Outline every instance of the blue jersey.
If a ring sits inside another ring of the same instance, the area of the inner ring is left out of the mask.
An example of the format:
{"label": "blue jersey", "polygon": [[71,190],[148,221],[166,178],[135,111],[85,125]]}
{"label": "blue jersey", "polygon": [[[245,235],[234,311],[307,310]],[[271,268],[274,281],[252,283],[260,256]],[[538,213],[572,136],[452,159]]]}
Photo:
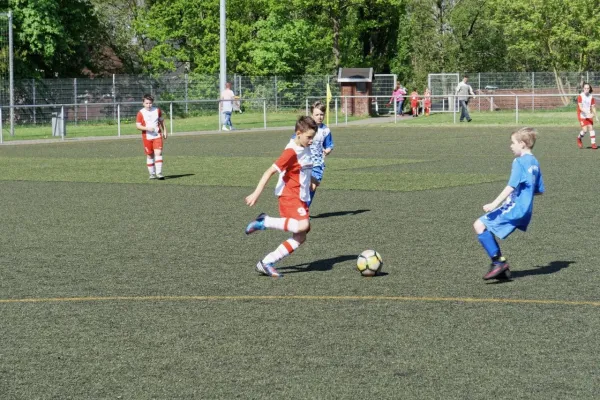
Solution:
{"label": "blue jersey", "polygon": [[511,174],[507,185],[515,189],[500,207],[483,216],[481,220],[491,232],[502,239],[509,235],[515,228],[525,231],[531,219],[533,209],[534,195],[545,191],[543,179],[538,160],[532,154],[528,153],[513,159]]}

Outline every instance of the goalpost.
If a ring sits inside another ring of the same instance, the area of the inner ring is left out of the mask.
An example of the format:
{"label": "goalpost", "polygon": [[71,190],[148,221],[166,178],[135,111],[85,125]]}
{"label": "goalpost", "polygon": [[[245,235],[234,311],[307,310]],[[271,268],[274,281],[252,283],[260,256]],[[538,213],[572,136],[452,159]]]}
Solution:
{"label": "goalpost", "polygon": [[459,73],[438,73],[436,74],[428,74],[428,86],[431,92],[432,98],[432,103],[431,112],[453,112],[457,109],[457,105],[454,96],[456,88],[459,83]]}

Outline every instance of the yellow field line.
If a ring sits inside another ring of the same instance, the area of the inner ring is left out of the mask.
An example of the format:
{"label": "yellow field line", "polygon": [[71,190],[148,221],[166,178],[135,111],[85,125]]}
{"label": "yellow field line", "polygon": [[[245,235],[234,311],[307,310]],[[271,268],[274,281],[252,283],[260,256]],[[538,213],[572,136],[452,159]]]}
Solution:
{"label": "yellow field line", "polygon": [[95,297],[68,297],[46,298],[28,298],[0,299],[0,304],[23,303],[50,303],[83,302],[118,301],[248,301],[252,300],[267,301],[299,300],[322,301],[388,301],[411,302],[441,302],[474,303],[521,304],[579,306],[589,306],[600,307],[600,301],[577,301],[542,299],[516,299],[502,298],[436,297],[390,296],[356,296],[300,295],[282,296],[256,295],[222,296],[117,296]]}

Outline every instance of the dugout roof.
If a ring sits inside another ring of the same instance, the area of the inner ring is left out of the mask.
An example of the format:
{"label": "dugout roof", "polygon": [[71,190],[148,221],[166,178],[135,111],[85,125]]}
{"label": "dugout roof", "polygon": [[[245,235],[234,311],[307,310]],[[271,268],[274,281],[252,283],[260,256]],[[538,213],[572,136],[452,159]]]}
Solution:
{"label": "dugout roof", "polygon": [[340,68],[338,74],[338,83],[361,82],[372,82],[373,78],[373,68]]}

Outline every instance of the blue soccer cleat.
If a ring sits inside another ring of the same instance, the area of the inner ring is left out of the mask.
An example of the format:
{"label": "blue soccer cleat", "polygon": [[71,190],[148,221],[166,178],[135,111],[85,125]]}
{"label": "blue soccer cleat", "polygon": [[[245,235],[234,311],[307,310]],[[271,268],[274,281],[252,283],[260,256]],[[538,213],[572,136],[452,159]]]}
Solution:
{"label": "blue soccer cleat", "polygon": [[255,267],[256,271],[264,275],[269,276],[275,278],[282,278],[283,274],[279,273],[275,267],[274,268],[274,264],[270,264],[264,263],[260,260]]}
{"label": "blue soccer cleat", "polygon": [[266,215],[265,213],[262,213],[257,216],[255,220],[251,221],[247,226],[244,232],[248,235],[258,230],[264,230],[266,229],[264,225],[264,219]]}

